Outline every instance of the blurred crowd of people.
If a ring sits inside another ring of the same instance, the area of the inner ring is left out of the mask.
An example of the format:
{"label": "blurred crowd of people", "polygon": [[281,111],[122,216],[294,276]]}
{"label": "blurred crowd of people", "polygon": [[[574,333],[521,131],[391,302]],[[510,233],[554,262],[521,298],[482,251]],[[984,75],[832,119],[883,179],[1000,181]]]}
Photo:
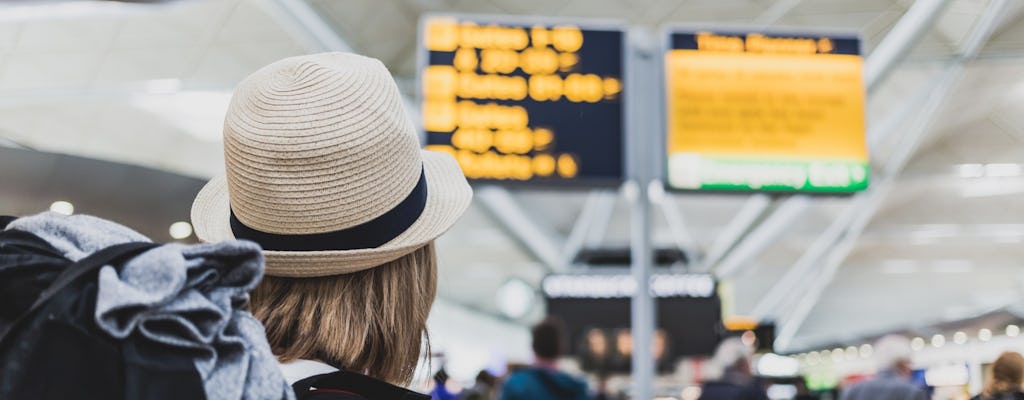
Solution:
{"label": "blurred crowd of people", "polygon": [[480,371],[473,386],[457,394],[451,393],[447,385],[448,378],[443,369],[434,376],[435,387],[431,392],[431,397],[435,400],[476,400],[493,399],[522,400],[584,400],[593,398],[608,399],[607,393],[599,392],[592,395],[585,380],[560,370],[557,365],[559,357],[565,354],[565,343],[562,325],[557,320],[548,318],[532,328],[532,347],[534,355],[533,365],[526,365],[511,369],[508,375],[500,380],[486,371]]}
{"label": "blurred crowd of people", "polygon": [[[603,400],[628,398],[625,394],[609,391],[607,376],[597,376],[597,386],[589,389],[584,377],[576,377],[558,369],[557,359],[564,354],[562,335],[558,321],[549,318],[534,327],[532,333],[535,362],[531,365],[512,367],[507,375],[498,377],[485,370],[478,374],[472,386],[457,393],[452,392],[449,377],[442,368],[434,377],[434,386],[430,396],[436,400],[489,400],[564,399],[569,400],[586,399]],[[927,400],[932,398],[927,389],[912,382],[912,348],[909,340],[902,336],[890,335],[879,339],[874,346],[878,372],[871,378],[840,389],[837,400]],[[708,361],[698,400],[769,400],[767,389],[771,383],[755,373],[752,363],[754,355],[753,348],[738,337],[725,338]],[[1001,354],[991,366],[991,373],[981,393],[970,400],[1023,400],[1024,358],[1020,353],[1009,351]],[[795,392],[790,400],[837,399],[835,390],[823,396],[808,389],[802,377],[798,378],[793,385]]]}

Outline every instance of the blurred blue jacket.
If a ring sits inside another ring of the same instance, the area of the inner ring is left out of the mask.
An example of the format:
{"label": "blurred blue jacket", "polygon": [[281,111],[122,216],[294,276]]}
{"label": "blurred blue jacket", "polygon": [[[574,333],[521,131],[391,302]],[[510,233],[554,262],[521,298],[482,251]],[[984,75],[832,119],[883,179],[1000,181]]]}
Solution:
{"label": "blurred blue jacket", "polygon": [[566,373],[542,368],[533,367],[513,373],[508,379],[501,390],[501,400],[583,400],[589,398],[587,387],[585,382]]}
{"label": "blurred blue jacket", "polygon": [[927,400],[928,398],[926,391],[919,387],[904,379],[892,371],[883,371],[874,378],[870,380],[856,384],[849,389],[843,392],[840,398],[842,400]]}

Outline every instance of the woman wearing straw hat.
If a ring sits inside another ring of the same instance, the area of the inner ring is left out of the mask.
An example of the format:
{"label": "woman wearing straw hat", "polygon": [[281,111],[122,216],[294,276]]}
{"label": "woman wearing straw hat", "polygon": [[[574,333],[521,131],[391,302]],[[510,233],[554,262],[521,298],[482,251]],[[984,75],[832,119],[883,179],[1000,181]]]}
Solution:
{"label": "woman wearing straw hat", "polygon": [[203,242],[246,238],[263,246],[267,276],[251,296],[252,312],[264,323],[270,344],[299,399],[340,393],[366,399],[416,398],[420,396],[394,385],[408,385],[419,357],[426,320],[435,295],[437,266],[432,241],[452,226],[469,205],[473,193],[455,161],[448,155],[420,150],[415,130],[403,108],[400,94],[386,67],[377,60],[348,53],[329,53],[287,58],[262,68],[241,82],[233,95],[224,124],[225,174],[212,179],[198,194],[191,213],[196,233]]}

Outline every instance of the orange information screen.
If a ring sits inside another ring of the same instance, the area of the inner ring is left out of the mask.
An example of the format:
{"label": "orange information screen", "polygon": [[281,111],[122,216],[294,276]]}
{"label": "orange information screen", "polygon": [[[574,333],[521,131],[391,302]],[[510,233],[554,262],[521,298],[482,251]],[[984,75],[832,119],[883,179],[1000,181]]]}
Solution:
{"label": "orange information screen", "polygon": [[865,100],[859,39],[855,37],[764,34],[696,31],[670,33],[670,47],[665,55],[667,109],[667,175],[669,188],[703,190],[754,190],[808,192],[851,192],[865,189],[868,183],[869,161],[865,137],[864,114]]}

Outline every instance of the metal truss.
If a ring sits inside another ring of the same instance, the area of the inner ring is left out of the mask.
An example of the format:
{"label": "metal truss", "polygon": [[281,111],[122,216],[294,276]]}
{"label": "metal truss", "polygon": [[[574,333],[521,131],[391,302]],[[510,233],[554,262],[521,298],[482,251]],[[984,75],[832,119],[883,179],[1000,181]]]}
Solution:
{"label": "metal truss", "polygon": [[[783,321],[776,343],[779,349],[784,350],[788,348],[796,334],[834,277],[839,267],[856,244],[857,240],[893,186],[896,177],[916,151],[922,140],[926,136],[949,95],[959,81],[967,64],[975,58],[1000,22],[1008,5],[1008,0],[992,0],[955,58],[948,65],[929,91],[919,111],[914,117],[899,146],[885,165],[880,179],[866,191],[855,197],[854,201],[812,246],[800,261],[807,259],[806,266],[821,260],[820,267],[806,276],[800,284],[794,285],[797,290],[791,292],[793,301],[781,303],[774,311],[785,309],[793,310]],[[819,257],[811,251],[823,248],[829,250]],[[772,292],[785,289],[773,287]],[[770,308],[771,304],[757,308]],[[789,283],[782,281],[780,285]]]}
{"label": "metal truss", "polygon": [[[913,45],[929,30],[951,0],[927,0],[915,2],[878,46],[865,62],[864,73],[865,84],[870,95],[885,79]],[[713,265],[712,270],[720,274],[719,268],[723,264],[730,275],[738,274],[749,265],[752,260],[781,237],[781,231],[791,225],[812,204],[808,195],[795,195],[782,200],[775,212],[763,219],[761,224],[749,230],[748,234],[730,247],[732,249],[717,266]]]}

